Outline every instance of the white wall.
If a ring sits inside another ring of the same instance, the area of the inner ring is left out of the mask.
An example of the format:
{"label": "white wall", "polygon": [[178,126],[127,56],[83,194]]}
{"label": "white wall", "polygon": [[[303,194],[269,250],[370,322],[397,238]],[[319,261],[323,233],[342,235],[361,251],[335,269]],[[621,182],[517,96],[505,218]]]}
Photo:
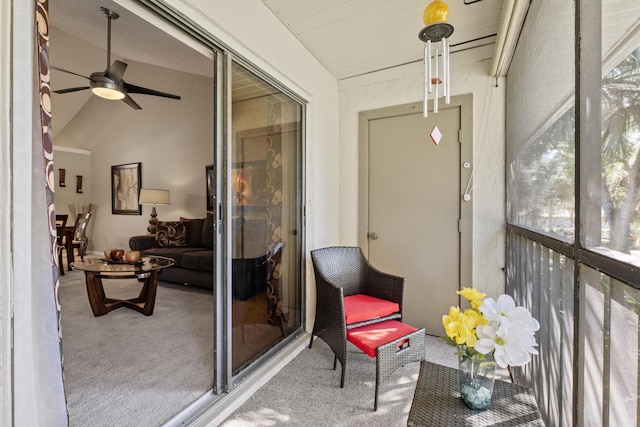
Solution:
{"label": "white wall", "polygon": [[[62,147],[54,146],[55,208],[57,214],[71,214],[69,205],[75,205],[76,208],[87,205],[92,202],[91,185],[91,152],[87,150],[81,150]],[[83,176],[82,193],[77,193],[76,188],[76,175]],[[61,187],[59,184],[60,168],[65,169],[66,187]],[[68,220],[67,225],[73,225],[71,216]]]}
{"label": "white wall", "polygon": [[[495,297],[504,291],[504,275],[502,269],[504,265],[504,146],[505,142],[504,121],[504,81],[497,88],[495,79],[488,76],[488,62],[466,63],[454,54],[451,59],[452,65],[452,95],[473,93],[473,141],[474,145],[473,166],[473,285]],[[357,245],[358,196],[358,112],[414,102],[422,101],[422,84],[424,76],[421,62],[341,81],[339,85],[340,91],[340,229],[340,242],[349,245]]]}

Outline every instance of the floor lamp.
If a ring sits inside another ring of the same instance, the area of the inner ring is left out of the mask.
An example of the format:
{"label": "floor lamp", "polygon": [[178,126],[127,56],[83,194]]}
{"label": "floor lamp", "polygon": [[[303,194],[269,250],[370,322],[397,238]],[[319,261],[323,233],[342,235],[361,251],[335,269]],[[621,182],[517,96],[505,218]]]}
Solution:
{"label": "floor lamp", "polygon": [[151,216],[147,230],[151,234],[155,234],[158,221],[156,209],[156,205],[170,205],[170,193],[168,190],[158,189],[143,189],[140,190],[139,204],[144,205],[152,205],[153,207],[151,212]]}

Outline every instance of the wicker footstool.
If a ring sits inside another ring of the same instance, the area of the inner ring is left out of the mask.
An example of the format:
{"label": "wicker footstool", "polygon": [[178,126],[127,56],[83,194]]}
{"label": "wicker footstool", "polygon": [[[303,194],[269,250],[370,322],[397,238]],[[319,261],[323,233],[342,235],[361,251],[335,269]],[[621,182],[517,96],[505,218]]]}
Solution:
{"label": "wicker footstool", "polygon": [[347,332],[347,340],[371,357],[376,357],[376,377],[374,411],[377,411],[379,386],[382,381],[391,375],[394,371],[410,362],[424,361],[425,353],[425,328],[418,329],[395,320],[390,320],[352,329]]}

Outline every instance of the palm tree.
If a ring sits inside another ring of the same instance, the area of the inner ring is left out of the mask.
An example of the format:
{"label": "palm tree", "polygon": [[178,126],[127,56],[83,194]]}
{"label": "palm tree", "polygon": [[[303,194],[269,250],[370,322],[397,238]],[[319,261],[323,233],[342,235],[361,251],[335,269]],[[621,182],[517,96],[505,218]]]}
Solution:
{"label": "palm tree", "polygon": [[606,76],[603,78],[602,93],[602,205],[604,218],[610,229],[610,248],[629,254],[630,248],[631,224],[639,219],[637,209],[640,198],[640,157],[638,153],[640,146],[640,48],[637,48]]}

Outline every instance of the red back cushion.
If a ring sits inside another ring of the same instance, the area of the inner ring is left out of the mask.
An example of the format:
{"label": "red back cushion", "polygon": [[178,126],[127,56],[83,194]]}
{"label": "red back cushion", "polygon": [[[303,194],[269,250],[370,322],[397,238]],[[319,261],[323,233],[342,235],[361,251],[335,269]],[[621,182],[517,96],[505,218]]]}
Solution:
{"label": "red back cushion", "polygon": [[417,329],[411,326],[395,320],[386,321],[355,328],[347,332],[347,339],[365,353],[372,357],[376,357],[376,348],[416,331]]}
{"label": "red back cushion", "polygon": [[345,320],[346,324],[350,324],[386,316],[399,311],[399,305],[393,302],[361,294],[357,294],[344,297]]}

